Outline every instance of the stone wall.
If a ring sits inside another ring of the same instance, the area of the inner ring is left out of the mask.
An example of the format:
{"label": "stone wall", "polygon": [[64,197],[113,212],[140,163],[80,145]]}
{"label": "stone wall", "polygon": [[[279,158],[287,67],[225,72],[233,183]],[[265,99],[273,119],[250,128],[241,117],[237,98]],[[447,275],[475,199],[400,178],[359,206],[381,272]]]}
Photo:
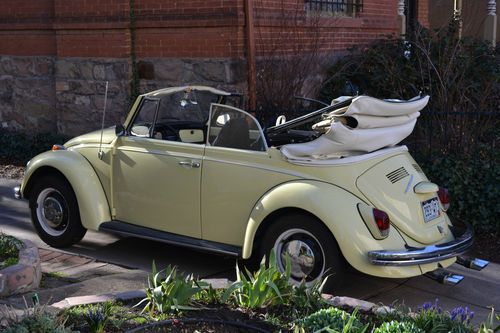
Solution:
{"label": "stone wall", "polygon": [[[0,123],[3,128],[26,131],[31,133],[42,132],[57,132],[69,135],[76,135],[101,128],[101,124],[105,93],[105,81],[109,82],[105,125],[110,126],[122,123],[128,113],[130,104],[130,90],[131,64],[128,59],[118,58],[83,58],[69,57],[57,59],[53,57],[23,57],[1,56],[0,61]],[[143,93],[167,87],[194,84],[207,85],[234,92],[246,92],[246,64],[244,60],[228,59],[214,59],[146,58],[138,61],[140,73],[143,77],[140,81],[140,92]]]}
{"label": "stone wall", "polygon": [[1,127],[16,130],[22,129],[27,131],[44,132],[52,131],[56,130],[57,116],[55,111],[54,68],[54,57],[44,57],[0,56],[0,121]]}
{"label": "stone wall", "polygon": [[106,109],[106,126],[115,125],[122,122],[129,110],[129,89],[130,65],[128,60],[124,59],[80,58],[63,58],[55,61],[55,107],[58,113],[57,128],[60,133],[74,135],[101,128],[105,96],[105,82],[109,81]]}
{"label": "stone wall", "polygon": [[145,92],[171,86],[192,85],[207,85],[231,92],[236,92],[245,93],[247,85],[246,70],[246,61],[243,59],[211,59],[189,58],[185,59],[175,58],[145,58],[138,61],[138,68],[146,68],[138,71],[141,77],[140,91]]}

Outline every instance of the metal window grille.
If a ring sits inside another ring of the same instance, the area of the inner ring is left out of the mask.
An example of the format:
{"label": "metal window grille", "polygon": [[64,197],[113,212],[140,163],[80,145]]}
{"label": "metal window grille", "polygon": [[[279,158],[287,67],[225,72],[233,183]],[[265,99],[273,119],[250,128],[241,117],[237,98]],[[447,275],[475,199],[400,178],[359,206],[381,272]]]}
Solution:
{"label": "metal window grille", "polygon": [[312,11],[331,12],[335,12],[344,13],[350,15],[361,12],[363,7],[363,0],[305,0],[306,5],[308,9]]}

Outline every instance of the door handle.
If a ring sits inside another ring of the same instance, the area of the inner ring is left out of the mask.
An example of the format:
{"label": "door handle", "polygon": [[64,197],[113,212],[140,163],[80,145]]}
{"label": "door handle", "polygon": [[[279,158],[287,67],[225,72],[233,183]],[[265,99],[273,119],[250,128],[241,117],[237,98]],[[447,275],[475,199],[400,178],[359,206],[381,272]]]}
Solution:
{"label": "door handle", "polygon": [[196,161],[181,161],[180,160],[179,165],[184,166],[188,166],[194,168],[199,168],[201,165],[201,163]]}

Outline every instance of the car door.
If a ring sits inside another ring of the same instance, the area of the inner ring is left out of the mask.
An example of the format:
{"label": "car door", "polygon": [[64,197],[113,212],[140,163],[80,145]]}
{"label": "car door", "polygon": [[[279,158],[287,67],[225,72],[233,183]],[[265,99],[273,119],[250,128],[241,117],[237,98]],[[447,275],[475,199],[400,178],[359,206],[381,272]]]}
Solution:
{"label": "car door", "polygon": [[161,134],[158,130],[159,111],[162,100],[157,98],[144,98],[138,108],[137,112],[127,130],[127,134],[117,138],[114,150],[112,170],[112,190],[113,216],[115,220],[153,229],[197,238],[201,238],[200,213],[200,194],[201,168],[204,144],[195,144],[176,141],[180,137],[170,125],[164,124],[163,131],[170,132]]}
{"label": "car door", "polygon": [[276,185],[296,178],[280,171],[274,165],[268,152],[265,139],[261,128],[255,118],[246,112],[226,105],[212,104],[203,166],[202,183],[202,239],[239,246],[243,244],[244,236],[250,214],[259,198]]}

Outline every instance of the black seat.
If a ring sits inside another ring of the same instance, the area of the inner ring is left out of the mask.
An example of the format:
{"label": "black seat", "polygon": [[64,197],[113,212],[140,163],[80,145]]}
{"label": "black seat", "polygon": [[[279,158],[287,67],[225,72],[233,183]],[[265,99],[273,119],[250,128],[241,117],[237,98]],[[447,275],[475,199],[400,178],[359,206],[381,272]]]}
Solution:
{"label": "black seat", "polygon": [[250,150],[249,126],[244,118],[238,118],[236,119],[231,119],[227,122],[224,125],[216,138],[213,143],[214,146],[224,147],[228,148],[245,149]]}

